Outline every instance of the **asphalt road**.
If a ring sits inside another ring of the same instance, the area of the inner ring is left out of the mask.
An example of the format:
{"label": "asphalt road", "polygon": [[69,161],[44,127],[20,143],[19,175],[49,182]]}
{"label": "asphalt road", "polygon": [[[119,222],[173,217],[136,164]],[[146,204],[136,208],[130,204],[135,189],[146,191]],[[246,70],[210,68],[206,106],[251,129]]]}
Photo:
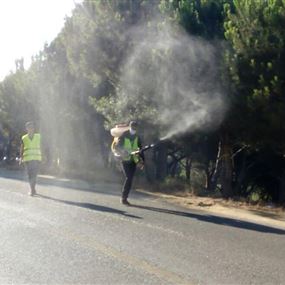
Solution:
{"label": "asphalt road", "polygon": [[136,192],[131,193],[130,200],[135,206],[129,207],[119,204],[120,184],[96,183],[92,185],[82,182],[44,177],[40,178],[38,189],[39,196],[33,197],[27,196],[28,186],[23,173],[0,170],[0,249],[0,284],[214,284],[285,284],[285,229],[279,229],[264,225],[218,216],[202,211],[192,211],[171,205],[157,198]]}

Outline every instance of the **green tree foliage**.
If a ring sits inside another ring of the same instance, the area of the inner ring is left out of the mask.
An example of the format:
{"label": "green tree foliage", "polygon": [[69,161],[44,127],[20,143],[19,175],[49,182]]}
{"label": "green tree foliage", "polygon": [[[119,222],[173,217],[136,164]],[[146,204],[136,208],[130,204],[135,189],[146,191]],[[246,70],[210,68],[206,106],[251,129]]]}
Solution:
{"label": "green tree foliage", "polygon": [[170,15],[173,21],[178,21],[187,31],[190,34],[207,38],[207,39],[222,38],[224,37],[224,31],[223,27],[224,19],[224,5],[227,4],[231,5],[232,1],[230,0],[175,0],[171,1],[167,0],[161,0],[160,9],[166,14]]}
{"label": "green tree foliage", "polygon": [[[275,0],[271,1],[242,1],[234,1],[234,10],[226,6],[227,19],[225,23],[225,36],[230,45],[230,49],[227,53],[226,57],[232,84],[233,98],[233,111],[229,119],[228,129],[232,129],[231,133],[234,141],[247,143],[250,149],[242,155],[242,167],[237,166],[237,181],[239,186],[251,191],[255,188],[262,189],[261,193],[268,193],[275,201],[279,199],[285,191],[282,185],[284,178],[281,169],[277,170],[274,166],[283,164],[284,142],[284,109],[285,105],[284,88],[285,70],[284,66],[285,36],[284,28],[285,14],[285,5],[284,1]],[[267,157],[267,166],[263,167],[262,158]],[[271,185],[265,182],[271,180]],[[239,179],[242,175],[243,179]]]}
{"label": "green tree foliage", "polygon": [[[78,76],[84,77],[93,87],[93,92],[90,101],[97,111],[103,115],[105,119],[106,126],[110,127],[116,123],[127,121],[132,117],[136,117],[140,114],[139,110],[128,115],[122,112],[117,96],[120,89],[120,77],[124,63],[133,43],[131,40],[131,28],[136,26],[143,18],[147,18],[149,14],[150,6],[155,5],[155,0],[152,5],[147,1],[134,1],[126,0],[124,1],[84,1],[80,7],[76,10],[72,18],[67,23],[64,32],[66,39],[67,55],[72,72]],[[142,102],[139,106],[143,106]]]}
{"label": "green tree foliage", "polygon": [[228,61],[230,73],[236,94],[235,99],[238,105],[244,113],[245,119],[244,123],[239,126],[246,126],[246,134],[251,143],[262,144],[273,144],[278,148],[284,148],[284,139],[280,140],[281,137],[284,138],[284,126],[282,122],[284,119],[284,107],[285,99],[283,91],[284,90],[285,70],[283,62],[285,58],[285,32],[283,28],[285,21],[285,10],[284,1],[234,1],[235,9],[233,13],[227,7],[227,20],[225,23],[225,35],[233,50],[228,55]]}

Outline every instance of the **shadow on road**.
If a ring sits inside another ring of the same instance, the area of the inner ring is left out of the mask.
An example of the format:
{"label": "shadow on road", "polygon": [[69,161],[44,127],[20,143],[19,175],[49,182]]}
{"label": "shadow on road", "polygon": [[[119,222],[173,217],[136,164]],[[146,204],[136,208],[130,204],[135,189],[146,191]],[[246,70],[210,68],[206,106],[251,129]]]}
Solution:
{"label": "shadow on road", "polygon": [[[132,207],[151,211],[181,216],[215,224],[233,227],[266,233],[271,233],[276,234],[285,235],[285,230],[279,229],[272,227],[230,218],[222,217],[211,215],[207,215],[185,212],[153,207],[132,204]],[[112,208],[94,204],[88,203],[84,203],[68,201],[54,198],[43,195],[38,194],[37,196],[43,198],[70,205],[88,209],[96,211],[107,212],[121,215],[129,217],[138,219],[142,219],[141,217],[129,214],[127,212]],[[107,191],[102,191],[97,188],[96,190],[88,185],[84,187],[75,183],[71,180],[63,181],[55,179],[49,179],[41,178],[39,184],[47,185],[51,185],[61,187],[74,189],[84,191],[96,192],[103,193],[109,195],[119,195],[119,191],[110,191],[110,189]],[[7,171],[6,172],[2,171],[0,174],[0,177],[4,178],[13,179],[24,181],[25,177],[23,172]]]}
{"label": "shadow on road", "polygon": [[137,208],[151,211],[169,214],[186,217],[199,220],[205,222],[213,223],[215,224],[233,227],[243,229],[261,232],[266,233],[285,235],[285,230],[279,229],[272,227],[244,221],[223,217],[216,216],[212,215],[205,215],[193,213],[179,211],[160,208],[145,206],[132,204],[131,206],[134,208]]}
{"label": "shadow on road", "polygon": [[106,212],[115,214],[119,214],[124,216],[139,219],[141,219],[141,217],[129,214],[127,212],[112,208],[104,206],[87,203],[76,202],[58,199],[47,196],[41,194],[37,194],[36,197],[38,197],[50,200],[68,205],[75,206],[92,210],[97,211]]}
{"label": "shadow on road", "polygon": [[[118,187],[116,183],[110,183],[102,181],[98,181],[98,183],[89,183],[85,181],[81,180],[72,179],[66,178],[62,178],[51,176],[44,176],[40,175],[38,178],[37,185],[44,186],[53,186],[61,188],[65,188],[72,189],[78,191],[84,191],[88,192],[97,193],[114,196],[120,196],[120,191],[118,191]],[[26,174],[24,170],[12,171],[1,169],[0,172],[0,178],[10,179],[14,180],[27,182]],[[102,188],[103,183],[104,184],[108,185],[108,191]]]}

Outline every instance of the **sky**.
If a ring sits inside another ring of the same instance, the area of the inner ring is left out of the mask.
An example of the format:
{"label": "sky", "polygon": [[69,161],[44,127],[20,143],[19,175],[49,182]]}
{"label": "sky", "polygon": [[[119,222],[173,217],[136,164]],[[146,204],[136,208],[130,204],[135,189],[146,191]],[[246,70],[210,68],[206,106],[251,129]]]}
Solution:
{"label": "sky", "polygon": [[55,38],[62,28],[64,24],[65,17],[71,15],[71,11],[75,7],[75,3],[79,3],[79,0],[0,0],[0,35],[1,39],[0,50],[0,80],[1,80],[12,71],[15,71],[15,60],[24,57],[24,67],[28,68],[31,61],[31,57],[43,49],[44,43],[49,43]]}

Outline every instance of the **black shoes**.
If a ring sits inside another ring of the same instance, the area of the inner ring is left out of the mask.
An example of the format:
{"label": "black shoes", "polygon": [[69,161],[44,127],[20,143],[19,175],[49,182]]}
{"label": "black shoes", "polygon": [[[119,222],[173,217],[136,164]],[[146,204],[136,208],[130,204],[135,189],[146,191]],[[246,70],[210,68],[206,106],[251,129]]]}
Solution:
{"label": "black shoes", "polygon": [[131,205],[128,201],[127,199],[121,199],[121,203],[124,205],[129,206]]}

